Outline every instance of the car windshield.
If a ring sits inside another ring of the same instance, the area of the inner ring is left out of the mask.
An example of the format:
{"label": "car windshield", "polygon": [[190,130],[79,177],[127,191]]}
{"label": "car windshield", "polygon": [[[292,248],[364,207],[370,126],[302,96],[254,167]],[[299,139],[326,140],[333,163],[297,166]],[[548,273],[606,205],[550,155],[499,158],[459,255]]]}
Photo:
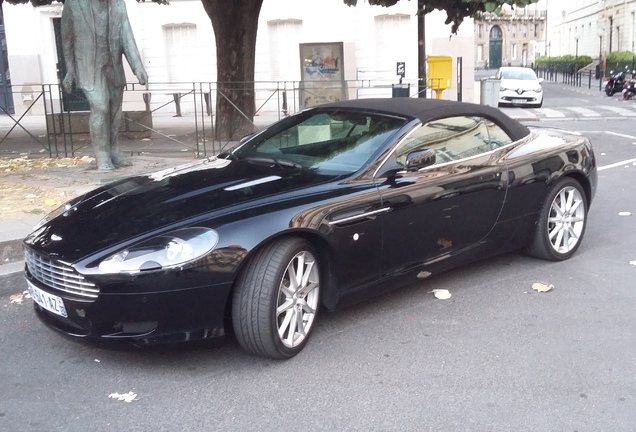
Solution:
{"label": "car windshield", "polygon": [[230,157],[240,159],[276,164],[280,166],[299,167],[311,169],[324,174],[343,174],[355,172],[370,162],[371,158],[395,132],[407,122],[405,118],[361,111],[341,109],[320,109],[305,112],[275,124],[263,133],[259,134],[232,152]]}
{"label": "car windshield", "polygon": [[502,70],[502,78],[506,79],[525,80],[536,80],[536,76],[534,72],[530,69],[516,69],[514,70]]}

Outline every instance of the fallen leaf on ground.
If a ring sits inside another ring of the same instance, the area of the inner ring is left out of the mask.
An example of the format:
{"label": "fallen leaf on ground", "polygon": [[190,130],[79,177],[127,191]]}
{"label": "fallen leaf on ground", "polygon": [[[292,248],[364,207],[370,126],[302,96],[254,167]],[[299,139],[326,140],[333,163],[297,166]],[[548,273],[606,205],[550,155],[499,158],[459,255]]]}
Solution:
{"label": "fallen leaf on ground", "polygon": [[23,298],[23,294],[15,294],[10,296],[10,303],[13,304],[22,304]]}
{"label": "fallen leaf on ground", "polygon": [[451,298],[451,294],[448,290],[442,289],[434,289],[431,291],[437,299],[445,300]]}
{"label": "fallen leaf on ground", "polygon": [[78,157],[68,158],[44,158],[30,159],[27,154],[21,155],[21,157],[12,159],[0,158],[0,170],[7,172],[19,171],[35,169],[40,169],[50,167],[63,167],[83,165],[90,162],[94,159],[89,157],[76,158]]}
{"label": "fallen leaf on ground", "polygon": [[630,261],[630,264],[636,266],[636,260],[634,261]]}
{"label": "fallen leaf on ground", "polygon": [[633,214],[630,212],[619,212],[619,216],[630,216]]}
{"label": "fallen leaf on ground", "polygon": [[49,207],[57,206],[61,205],[61,201],[56,200],[52,199],[46,199],[45,201],[45,205]]}
{"label": "fallen leaf on ground", "polygon": [[11,295],[10,298],[10,303],[13,304],[22,304],[24,298],[31,298],[26,289],[23,293]]}
{"label": "fallen leaf on ground", "polygon": [[137,398],[137,394],[130,391],[130,392],[122,394],[116,393],[111,393],[108,397],[129,403],[130,403],[135,400],[139,400]]}
{"label": "fallen leaf on ground", "polygon": [[537,291],[540,292],[546,292],[550,291],[555,287],[551,284],[547,285],[548,284],[539,283],[535,283],[532,285],[532,289]]}

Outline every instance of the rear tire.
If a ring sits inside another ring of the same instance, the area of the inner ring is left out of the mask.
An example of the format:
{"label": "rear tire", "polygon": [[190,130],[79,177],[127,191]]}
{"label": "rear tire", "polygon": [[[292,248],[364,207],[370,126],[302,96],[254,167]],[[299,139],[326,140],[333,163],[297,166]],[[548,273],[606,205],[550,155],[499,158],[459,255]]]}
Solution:
{"label": "rear tire", "polygon": [[277,240],[261,249],[238,277],[232,303],[232,319],[235,335],[242,348],[248,352],[260,356],[275,359],[288,359],[299,353],[305,346],[313,328],[319,307],[320,283],[319,263],[314,248],[304,239],[290,237]]}
{"label": "rear tire", "polygon": [[586,228],[588,205],[587,199],[583,188],[575,179],[567,177],[558,181],[549,192],[541,209],[533,237],[530,243],[523,252],[531,256],[552,261],[559,261],[568,259],[574,254],[580,245]]}

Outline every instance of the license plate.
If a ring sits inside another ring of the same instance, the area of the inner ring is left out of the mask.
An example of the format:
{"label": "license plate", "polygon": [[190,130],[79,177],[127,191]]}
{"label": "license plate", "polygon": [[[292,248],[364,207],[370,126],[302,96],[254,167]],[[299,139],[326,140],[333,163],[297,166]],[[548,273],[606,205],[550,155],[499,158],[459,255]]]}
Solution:
{"label": "license plate", "polygon": [[512,103],[521,104],[525,103],[527,101],[524,99],[514,99],[513,98]]}
{"label": "license plate", "polygon": [[35,286],[27,280],[28,288],[29,293],[35,302],[42,307],[47,310],[53,313],[63,317],[67,318],[68,316],[66,309],[64,305],[63,299],[58,296],[50,294],[42,290]]}

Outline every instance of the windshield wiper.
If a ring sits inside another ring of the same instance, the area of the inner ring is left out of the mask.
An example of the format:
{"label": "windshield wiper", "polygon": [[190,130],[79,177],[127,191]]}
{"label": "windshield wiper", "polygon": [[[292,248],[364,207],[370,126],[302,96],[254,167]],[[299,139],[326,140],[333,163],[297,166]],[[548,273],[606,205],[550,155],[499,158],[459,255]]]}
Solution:
{"label": "windshield wiper", "polygon": [[247,156],[249,157],[240,158],[250,162],[269,164],[273,164],[281,168],[293,168],[301,169],[305,168],[301,165],[287,160],[274,158],[274,157],[251,156]]}

